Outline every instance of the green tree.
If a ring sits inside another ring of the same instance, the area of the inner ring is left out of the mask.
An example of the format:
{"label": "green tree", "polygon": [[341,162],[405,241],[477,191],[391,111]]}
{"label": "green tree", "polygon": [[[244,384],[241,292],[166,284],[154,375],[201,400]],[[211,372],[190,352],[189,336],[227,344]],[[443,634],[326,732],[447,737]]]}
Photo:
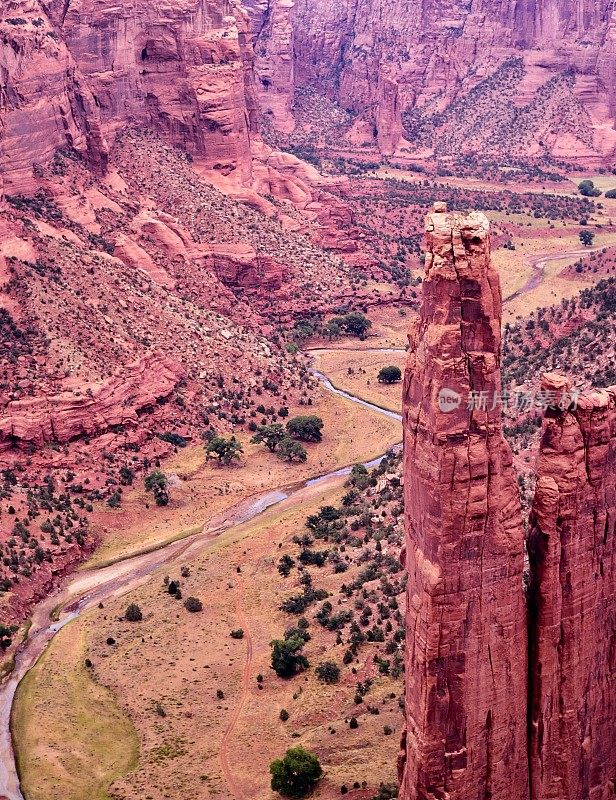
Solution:
{"label": "green tree", "polygon": [[342,328],[340,322],[340,318],[333,318],[324,325],[323,332],[329,339],[331,342],[331,340],[340,336],[342,332]]}
{"label": "green tree", "polygon": [[583,245],[587,247],[591,246],[594,240],[595,235],[592,231],[588,230],[583,230],[579,232],[579,237],[580,241]]}
{"label": "green tree", "polygon": [[392,384],[397,382],[401,380],[402,374],[400,368],[392,365],[381,368],[378,374],[378,381],[381,383]]}
{"label": "green tree", "polygon": [[323,682],[329,684],[335,684],[339,682],[340,674],[340,668],[334,661],[324,661],[318,665],[315,671],[318,678]]}
{"label": "green tree", "polygon": [[294,798],[301,798],[310,793],[323,774],[322,769],[317,756],[302,747],[289,748],[284,757],[273,761],[270,765],[271,781],[271,788],[285,797]]}
{"label": "green tree", "polygon": [[592,180],[587,179],[581,181],[578,185],[578,189],[581,195],[588,197],[597,197],[601,195],[601,190],[595,187]]}
{"label": "green tree", "polygon": [[227,438],[220,436],[214,436],[208,443],[206,447],[207,456],[215,455],[223,465],[227,465],[231,464],[233,460],[238,459],[243,450],[241,443],[233,436]]}
{"label": "green tree", "polygon": [[155,501],[158,506],[164,506],[168,505],[170,498],[168,487],[168,480],[165,474],[161,471],[155,471],[146,476],[144,483],[146,491],[153,493]]}
{"label": "green tree", "polygon": [[309,664],[307,659],[301,652],[305,643],[305,638],[295,634],[283,640],[275,640],[271,642],[272,651],[271,658],[271,665],[278,677],[289,678],[302,671],[308,668]]}
{"label": "green tree", "polygon": [[345,331],[362,339],[364,338],[372,323],[366,316],[359,312],[353,312],[343,316],[343,327]]}
{"label": "green tree", "polygon": [[250,441],[256,445],[263,443],[271,452],[275,452],[278,446],[287,435],[283,425],[279,423],[275,423],[268,425],[262,425],[258,427],[257,431]]}
{"label": "green tree", "polygon": [[315,415],[305,415],[292,418],[287,422],[286,427],[288,434],[293,438],[309,442],[320,442],[322,438],[322,429],[324,424],[322,419]]}
{"label": "green tree", "polygon": [[301,444],[288,436],[285,436],[280,442],[278,447],[277,456],[279,459],[291,462],[306,462],[307,458],[307,452]]}

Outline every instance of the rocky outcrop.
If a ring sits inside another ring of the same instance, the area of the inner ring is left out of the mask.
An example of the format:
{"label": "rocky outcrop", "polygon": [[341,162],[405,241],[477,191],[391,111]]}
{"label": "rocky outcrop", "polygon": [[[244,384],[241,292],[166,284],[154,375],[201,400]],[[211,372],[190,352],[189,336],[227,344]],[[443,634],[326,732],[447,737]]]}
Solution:
{"label": "rocky outcrop", "polygon": [[[544,420],[529,543],[532,576],[530,616],[531,694],[530,760],[533,800],[605,800],[616,796],[616,750],[614,746],[613,722],[616,715],[616,691],[613,684],[616,667],[616,387],[583,395],[575,406],[563,411],[549,411]],[[555,391],[564,380],[549,374],[543,383],[546,391]]]}
{"label": "rocky outcrop", "polygon": [[9,402],[0,412],[0,453],[13,449],[39,448],[47,444],[68,442],[79,437],[97,435],[113,427],[137,423],[139,413],[156,406],[157,401],[168,397],[183,376],[183,370],[168,358],[153,355],[141,359],[138,363],[131,365],[101,385],[78,392],[70,392]]}
{"label": "rocky outcrop", "polygon": [[108,152],[95,99],[70,53],[40,3],[35,0],[21,0],[10,4],[10,14],[3,7],[3,18],[0,22],[0,68],[2,72],[2,85],[0,89],[0,176],[7,194],[26,193],[33,184],[33,168],[52,159],[56,150],[66,148],[80,153],[96,173],[101,174],[106,167]]}
{"label": "rocky outcrop", "polygon": [[55,0],[51,10],[73,57],[87,78],[99,106],[102,120],[111,131],[129,121],[141,121],[166,135],[170,141],[182,147],[208,167],[226,174],[238,170],[242,180],[249,180],[251,175],[250,137],[258,123],[252,82],[251,47],[247,37],[247,21],[240,10],[227,1],[182,0],[178,2],[118,4],[109,0],[74,0],[67,4]]}
{"label": "rocky outcrop", "polygon": [[523,526],[517,488],[512,469],[511,454],[501,432],[500,407],[492,402],[500,391],[500,329],[501,297],[498,277],[490,262],[489,222],[481,212],[463,216],[447,213],[444,204],[437,204],[427,219],[427,249],[421,318],[410,336],[410,352],[404,387],[404,439],[406,558],[408,585],[406,676],[406,738],[400,766],[403,800],[503,798],[522,800],[528,796],[526,717],[523,710],[527,681],[527,640],[523,586]]}
{"label": "rocky outcrop", "polygon": [[284,273],[283,267],[270,256],[259,254],[249,245],[237,244],[220,244],[207,246],[208,260],[214,272],[226,286],[239,289],[257,289],[261,291],[274,291],[280,289],[283,283]]}

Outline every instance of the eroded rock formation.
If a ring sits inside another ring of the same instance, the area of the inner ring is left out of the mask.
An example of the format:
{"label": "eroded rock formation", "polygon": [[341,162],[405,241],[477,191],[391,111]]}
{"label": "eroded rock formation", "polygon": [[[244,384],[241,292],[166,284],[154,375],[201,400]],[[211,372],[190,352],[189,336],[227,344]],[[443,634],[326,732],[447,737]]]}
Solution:
{"label": "eroded rock formation", "polygon": [[575,395],[567,378],[551,372],[542,376],[541,399],[546,405],[528,542],[529,590],[524,591],[522,518],[508,450],[501,432],[500,344],[501,300],[498,279],[490,264],[489,225],[483,214],[455,215],[438,203],[427,219],[427,247],[422,314],[410,337],[411,348],[404,389],[406,564],[409,574],[407,619],[406,730],[400,761],[403,800],[473,800],[493,797],[502,800],[609,800],[616,797],[616,752],[613,734],[616,697],[616,387]]}
{"label": "eroded rock formation", "polygon": [[[549,412],[544,421],[529,542],[532,581],[530,599],[531,689],[530,763],[533,800],[605,800],[616,796],[616,752],[613,729],[616,715],[616,691],[613,683],[616,667],[616,387],[583,395],[575,408]],[[559,376],[547,375],[543,386],[550,392],[563,385]]]}
{"label": "eroded rock formation", "polygon": [[[406,371],[404,393],[406,565],[409,574],[407,619],[406,740],[401,766],[402,796],[405,800],[503,798],[522,800],[528,796],[526,717],[518,705],[526,696],[527,663],[525,605],[523,590],[523,535],[522,518],[510,451],[501,431],[501,408],[492,402],[501,390],[499,365],[501,296],[498,277],[490,262],[489,222],[483,214],[474,212],[465,217],[448,213],[442,203],[427,217],[427,245],[423,303],[419,324],[410,334],[411,353]],[[477,398],[476,408],[467,400]]]}
{"label": "eroded rock formation", "polygon": [[141,411],[155,406],[158,400],[168,397],[183,375],[182,369],[168,358],[152,355],[127,368],[98,387],[84,390],[9,402],[2,410],[0,421],[0,453],[15,448],[41,447],[53,443],[65,443],[82,436],[97,435],[115,426],[135,424]]}
{"label": "eroded rock formation", "polygon": [[0,90],[0,174],[6,193],[26,192],[33,184],[33,165],[49,162],[57,149],[68,148],[82,155],[96,173],[101,173],[106,167],[108,152],[95,99],[81,72],[40,3],[35,0],[21,0],[11,4],[10,13],[0,21],[0,67],[2,71],[2,86]]}
{"label": "eroded rock formation", "polygon": [[[464,0],[387,0],[295,0],[294,7],[283,16],[291,4],[285,0],[265,4],[252,1],[253,13],[262,12],[257,50],[268,54],[267,64],[257,61],[260,94],[265,104],[275,98],[276,108],[290,108],[295,87],[310,87],[334,99],[344,109],[351,108],[374,123],[374,138],[384,153],[408,143],[455,155],[463,151],[477,153],[477,139],[486,153],[504,148],[522,154],[549,152],[567,158],[609,155],[616,145],[615,119],[616,11],[611,0]],[[511,59],[519,61],[517,74],[501,75],[500,68]],[[268,25],[268,19],[289,19],[282,25]],[[544,112],[537,113],[536,102]]]}

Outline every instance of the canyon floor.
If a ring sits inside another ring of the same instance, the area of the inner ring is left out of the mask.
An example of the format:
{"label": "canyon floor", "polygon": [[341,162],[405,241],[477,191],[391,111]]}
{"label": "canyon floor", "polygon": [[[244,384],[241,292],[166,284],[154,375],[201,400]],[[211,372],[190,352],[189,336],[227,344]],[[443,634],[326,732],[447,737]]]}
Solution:
{"label": "canyon floor", "polygon": [[[399,422],[329,392],[314,383],[309,411],[288,388],[289,414],[316,413],[325,421],[323,442],[309,445],[306,464],[283,464],[261,446],[251,444],[248,430],[233,427],[245,449],[240,464],[226,468],[211,464],[193,434],[187,445],[158,454],[170,480],[172,501],[165,509],[155,506],[139,480],[123,490],[121,508],[113,511],[101,498],[89,518],[99,545],[73,580],[76,594],[62,597],[60,605],[69,610],[76,597],[86,596],[98,570],[106,570],[115,587],[109,598],[63,628],[18,688],[12,726],[24,796],[29,800],[142,799],[201,797],[270,798],[268,763],[296,743],[318,752],[326,773],[314,796],[332,800],[345,788],[354,800],[373,798],[380,783],[393,783],[401,720],[402,677],[380,672],[381,659],[392,660],[399,648],[375,641],[364,642],[357,657],[343,667],[340,683],[329,686],[317,680],[313,667],[328,659],[341,665],[347,646],[309,611],[311,640],[304,647],[312,668],[288,681],[276,677],[269,665],[270,643],[298,621],[280,609],[281,602],[300,587],[298,572],[284,579],[277,568],[282,556],[298,557],[296,537],[306,535],[306,519],[324,506],[338,505],[349,492],[347,475],[299,488],[310,479],[381,455],[401,439]],[[591,249],[580,246],[577,208],[539,219],[531,211],[488,211],[496,230],[493,258],[501,277],[506,322],[523,332],[511,347],[511,359],[533,358],[533,320],[611,275],[616,229],[611,223],[616,201],[607,201],[589,223],[595,235]],[[404,367],[408,328],[417,315],[417,289],[401,290],[378,274],[364,280],[363,307],[373,324],[366,339],[311,336],[300,344],[314,368],[328,377],[334,387],[391,412],[400,411],[401,384],[379,384],[378,369],[390,365]],[[352,188],[363,197],[354,207],[367,251],[384,254],[405,246],[404,259],[414,283],[422,269],[406,235],[398,242],[402,223],[415,235],[425,206],[414,195],[405,212],[378,178]],[[340,591],[359,577],[363,565],[353,558],[346,571],[337,573],[331,564],[311,571],[315,584],[331,593],[334,610],[357,606]],[[512,435],[517,468],[522,476],[533,458],[536,433],[520,426]],[[434,197],[453,195],[472,205],[478,191],[489,193],[491,188],[452,181],[431,190]],[[262,497],[281,490],[291,495],[247,523],[241,512]],[[180,581],[183,597],[199,597],[204,611],[192,615],[166,591],[165,577]],[[125,579],[133,558],[151,564],[166,547],[172,555],[133,584]],[[144,618],[140,623],[127,623],[122,616],[130,601],[142,607]],[[383,584],[378,577],[367,591],[372,614],[384,614],[372,593]],[[371,213],[373,205],[390,215],[396,234]],[[397,559],[393,519],[392,540],[383,550]],[[285,386],[293,386],[293,371],[285,364]],[[373,681],[358,703],[358,685]],[[244,637],[232,638],[229,633],[240,628]],[[105,471],[92,479],[103,486]],[[286,722],[279,719],[282,708],[290,715]],[[571,319],[561,326],[568,336]],[[407,188],[394,189],[403,198]]]}
{"label": "canyon floor", "polygon": [[[202,555],[166,564],[144,587],[92,611],[63,629],[19,688],[14,715],[14,732],[22,783],[27,797],[106,797],[108,784],[117,777],[109,796],[162,798],[182,796],[256,798],[269,796],[268,764],[289,746],[301,743],[320,753],[327,769],[317,797],[338,797],[342,785],[366,782],[368,789],[353,790],[350,797],[369,797],[382,782],[393,783],[401,719],[401,679],[378,677],[367,699],[380,713],[371,713],[353,703],[355,683],[379,676],[372,658],[383,649],[369,644],[352,672],[348,667],[339,685],[323,687],[311,671],[287,681],[276,677],[269,666],[271,640],[280,637],[293,620],[277,609],[288,588],[275,567],[280,556],[293,551],[292,539],[303,530],[307,516],[341,499],[345,477],[334,477],[325,483],[309,487],[248,523],[236,526],[215,539]],[[195,518],[203,514],[203,499],[190,485],[224,486],[232,479],[235,491],[224,496],[224,503],[235,503],[255,488],[241,483],[243,474],[260,475],[259,490],[303,480],[318,468],[319,474],[350,463],[370,460],[400,440],[399,423],[329,394],[322,403],[328,406],[329,437],[310,455],[310,471],[277,467],[274,458],[248,460],[247,467],[191,473],[181,514]],[[140,528],[148,538],[135,536],[140,524],[120,526],[125,543],[167,541],[172,530],[185,526],[184,517],[143,521]],[[313,624],[306,653],[312,663],[330,658],[340,663],[344,646],[334,644],[334,634]],[[203,601],[203,613],[192,615],[165,591],[163,576],[179,578],[181,566],[189,566],[190,576],[181,580],[184,596],[194,595]],[[125,553],[116,530],[85,570]],[[136,625],[120,621],[128,602],[137,602],[144,611],[144,620]],[[358,572],[352,569],[342,575],[330,574],[318,584],[333,592]],[[231,630],[242,628],[243,640],[230,639]],[[278,719],[282,707],[290,713],[287,723]],[[359,717],[359,729],[350,729],[348,719]],[[121,515],[131,521],[130,500]],[[133,502],[142,508],[142,497]]]}

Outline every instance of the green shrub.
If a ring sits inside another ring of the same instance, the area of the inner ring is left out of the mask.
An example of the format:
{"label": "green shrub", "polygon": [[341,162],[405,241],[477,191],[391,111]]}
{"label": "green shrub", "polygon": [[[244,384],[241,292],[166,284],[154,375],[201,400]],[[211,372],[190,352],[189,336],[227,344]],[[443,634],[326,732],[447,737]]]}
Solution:
{"label": "green shrub", "polygon": [[304,638],[298,635],[293,635],[283,640],[275,640],[271,642],[272,651],[271,656],[271,666],[278,676],[282,678],[289,678],[302,671],[308,668],[309,664],[307,659],[302,653],[305,642]]}
{"label": "green shrub", "polygon": [[323,682],[329,684],[335,684],[339,682],[340,674],[340,668],[334,661],[325,661],[318,665],[315,671],[318,678]]}
{"label": "green shrub", "polygon": [[186,599],[184,603],[186,610],[192,613],[197,613],[202,611],[203,607],[202,601],[198,598],[190,596]]}
{"label": "green shrub", "polygon": [[153,493],[157,506],[164,506],[168,505],[170,498],[168,487],[168,480],[165,474],[161,471],[157,470],[147,475],[144,482],[146,491]]}
{"label": "green shrub", "polygon": [[294,798],[301,798],[310,793],[323,774],[319,761],[316,755],[301,747],[288,749],[283,759],[274,760],[270,765],[271,781],[271,788],[285,797]]}
{"label": "green shrub", "polygon": [[139,622],[143,620],[143,615],[141,609],[137,604],[131,603],[127,608],[125,612],[125,619],[130,622]]}

